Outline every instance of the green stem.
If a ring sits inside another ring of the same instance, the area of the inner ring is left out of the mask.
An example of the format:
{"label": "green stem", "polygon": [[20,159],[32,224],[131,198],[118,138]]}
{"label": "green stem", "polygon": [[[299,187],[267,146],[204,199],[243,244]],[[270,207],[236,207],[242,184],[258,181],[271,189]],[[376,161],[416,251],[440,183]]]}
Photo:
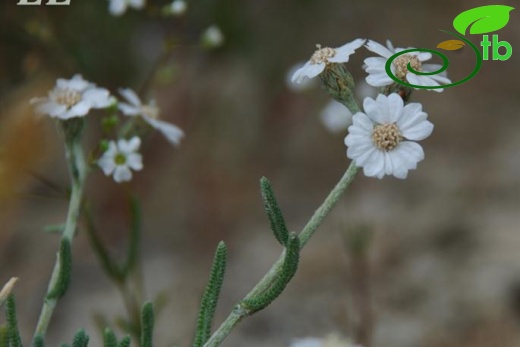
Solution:
{"label": "green stem", "polygon": [[[66,154],[72,183],[71,188],[71,193],[67,218],[66,225],[62,235],[62,240],[68,240],[71,244],[75,233],[80,212],[82,198],[87,168],[82,147],[80,141],[80,135],[73,140],[69,141],[65,141],[66,145]],[[49,294],[54,291],[58,283],[61,267],[61,263],[59,257],[57,257],[49,283],[47,293],[42,308],[35,332],[34,336],[45,336],[45,335],[55,307],[59,298]]]}
{"label": "green stem", "polygon": [[[309,221],[302,230],[299,235],[301,247],[302,249],[310,239],[350,185],[359,171],[358,167],[351,163],[344,175],[329,194],[322,204],[315,212]],[[238,304],[203,347],[215,347],[220,345],[222,341],[226,338],[235,326],[239,324],[241,320],[249,315],[249,312],[239,304]],[[265,275],[249,293],[245,296],[244,301],[255,297],[270,287],[273,282],[279,275],[282,269],[284,254],[282,253],[279,258]]]}

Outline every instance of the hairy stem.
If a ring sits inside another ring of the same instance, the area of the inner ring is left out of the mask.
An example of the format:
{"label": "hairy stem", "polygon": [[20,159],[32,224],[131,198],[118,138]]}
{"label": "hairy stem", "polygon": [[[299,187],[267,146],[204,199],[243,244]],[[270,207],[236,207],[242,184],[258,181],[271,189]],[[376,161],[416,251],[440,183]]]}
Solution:
{"label": "hairy stem", "polygon": [[[82,147],[80,141],[80,137],[78,136],[74,139],[69,141],[65,141],[66,145],[66,154],[69,165],[69,169],[71,178],[71,192],[66,225],[62,235],[62,241],[66,239],[71,245],[77,226],[78,219],[80,215],[81,204],[87,168]],[[42,308],[35,332],[35,336],[44,336],[46,332],[52,316],[55,307],[59,298],[57,295],[51,295],[59,284],[59,277],[63,266],[58,255],[55,263]]]}
{"label": "hairy stem", "polygon": [[[359,170],[352,162],[344,175],[329,194],[322,204],[315,212],[311,218],[299,234],[301,248],[303,248],[319,227],[326,217],[334,207],[354,179]],[[249,311],[238,304],[226,319],[206,343],[203,347],[214,347],[219,346],[224,339],[228,336],[235,326],[239,324],[241,320],[249,315]],[[266,274],[249,293],[245,296],[244,300],[246,300],[254,298],[271,286],[273,282],[281,272],[284,258],[283,253]]]}

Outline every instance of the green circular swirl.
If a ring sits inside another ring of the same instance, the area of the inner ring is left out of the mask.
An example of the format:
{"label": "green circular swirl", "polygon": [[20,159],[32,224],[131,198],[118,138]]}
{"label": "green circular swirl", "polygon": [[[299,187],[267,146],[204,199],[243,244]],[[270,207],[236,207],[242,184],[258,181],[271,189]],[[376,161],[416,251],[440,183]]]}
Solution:
{"label": "green circular swirl", "polygon": [[443,53],[433,50],[420,48],[405,50],[395,54],[388,58],[385,67],[385,69],[389,77],[395,82],[409,87],[421,89],[439,89],[452,87],[466,82],[475,76],[480,70],[483,61],[481,53],[477,47],[463,36],[455,33],[444,30],[440,30],[444,32],[457,37],[463,41],[472,48],[476,56],[476,63],[472,72],[462,80],[454,82],[450,84],[435,86],[427,86],[415,85],[402,80],[396,77],[391,70],[392,62],[401,55],[413,52],[428,52],[438,56],[444,61],[441,68],[432,72],[422,72],[414,70],[408,62],[407,67],[408,71],[416,75],[421,75],[425,76],[438,74],[444,71],[448,68],[449,64],[448,58]]}

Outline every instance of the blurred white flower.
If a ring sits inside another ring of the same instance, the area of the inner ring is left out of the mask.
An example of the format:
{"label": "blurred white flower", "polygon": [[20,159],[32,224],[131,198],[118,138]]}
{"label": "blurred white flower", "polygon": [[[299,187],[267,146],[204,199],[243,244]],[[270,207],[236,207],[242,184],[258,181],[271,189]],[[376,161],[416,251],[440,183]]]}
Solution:
{"label": "blurred white flower", "polygon": [[109,7],[109,11],[112,15],[116,16],[120,16],[125,13],[128,7],[130,7],[139,10],[144,8],[146,1],[144,0],[109,0],[110,2]]}
{"label": "blurred white flower", "polygon": [[289,347],[361,347],[363,346],[353,344],[350,340],[342,338],[334,334],[332,334],[324,338],[317,338],[313,337],[303,338],[293,340]]}
{"label": "blurred white flower", "polygon": [[[439,74],[426,76],[418,75],[409,72],[407,67],[409,63],[414,70],[424,72],[433,72],[440,69],[442,65],[436,64],[423,64],[423,62],[432,58],[432,54],[428,52],[421,52],[415,53],[411,52],[398,57],[392,62],[391,69],[392,73],[398,78],[412,84],[424,86],[437,86],[451,83],[445,72]],[[384,46],[370,39],[365,47],[370,51],[378,54],[381,57],[371,57],[364,60],[365,66],[365,70],[369,75],[365,78],[369,84],[376,87],[381,87],[393,84],[394,82],[387,73],[385,69],[386,64],[389,58],[396,53],[413,48],[394,48],[391,42],[387,39],[387,47]],[[432,90],[439,92],[444,90],[440,88]]]}
{"label": "blurred white flower", "polygon": [[313,54],[308,62],[294,73],[291,79],[293,83],[301,83],[307,79],[313,78],[320,74],[325,68],[328,63],[345,63],[349,61],[349,57],[354,53],[356,49],[360,47],[365,43],[366,39],[357,39],[337,48],[323,47],[322,49],[321,45],[317,45],[317,49]]}
{"label": "blurred white flower", "polygon": [[106,176],[113,175],[114,180],[118,183],[130,181],[132,177],[132,173],[131,169],[135,171],[139,171],[143,168],[142,157],[138,152],[141,142],[140,138],[136,136],[129,140],[120,139],[116,142],[111,140],[107,149],[98,161],[98,164]]}
{"label": "blurred white flower", "polygon": [[128,88],[120,88],[119,93],[130,103],[119,102],[118,107],[126,116],[136,116],[140,115],[144,121],[157,130],[173,145],[178,145],[184,136],[184,132],[178,127],[170,123],[159,120],[159,116],[160,110],[153,100],[148,104],[142,104],[141,100],[133,90]]}
{"label": "blurred white flower", "polygon": [[109,91],[103,88],[97,88],[94,84],[84,80],[80,74],[75,74],[70,80],[62,79],[58,79],[55,88],[48,93],[48,97],[42,98],[35,98],[31,100],[31,103],[36,105],[36,112],[43,114],[47,114],[52,117],[66,119],[85,116],[89,112],[91,108],[105,108],[112,104],[113,100],[110,96]]}
{"label": "blurred white flower", "polygon": [[219,47],[224,43],[224,39],[225,39],[223,34],[219,27],[215,25],[212,25],[206,29],[202,35],[202,43],[206,46],[210,48],[214,48]]}
{"label": "blurred white flower", "polygon": [[347,147],[347,156],[354,161],[357,166],[362,167],[365,175],[371,177],[376,177],[380,179],[385,175],[391,175],[401,179],[407,178],[408,170],[416,169],[418,162],[424,159],[424,153],[422,147],[415,142],[427,138],[433,131],[434,125],[426,120],[427,114],[422,111],[422,105],[418,103],[410,103],[405,106],[401,97],[395,93],[388,96],[380,94],[376,99],[366,98],[363,104],[365,113],[359,112],[353,116],[353,125],[348,128],[349,133],[344,140]]}
{"label": "blurred white flower", "polygon": [[339,102],[335,100],[331,100],[324,108],[321,113],[321,120],[326,129],[333,133],[339,133],[343,132],[347,130],[348,126],[352,124],[352,114],[350,110],[345,106]]}
{"label": "blurred white flower", "polygon": [[170,8],[171,13],[175,15],[182,15],[186,12],[187,8],[187,4],[186,1],[182,0],[176,0],[171,3]]}

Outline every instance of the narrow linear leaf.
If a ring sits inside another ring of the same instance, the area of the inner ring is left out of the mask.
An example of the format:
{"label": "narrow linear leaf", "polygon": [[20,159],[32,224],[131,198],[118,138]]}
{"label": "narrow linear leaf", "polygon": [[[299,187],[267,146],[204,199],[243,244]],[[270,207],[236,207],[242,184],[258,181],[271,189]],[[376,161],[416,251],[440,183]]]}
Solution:
{"label": "narrow linear leaf", "polygon": [[275,197],[274,193],[272,189],[270,181],[266,178],[262,177],[260,181],[261,193],[264,205],[264,209],[269,221],[272,230],[276,238],[281,245],[285,246],[287,242],[288,232],[283,215]]}
{"label": "narrow linear leaf", "polygon": [[35,335],[32,343],[32,347],[44,347],[44,337],[40,334],[36,334],[38,335]]}
{"label": "narrow linear leaf", "polygon": [[135,197],[130,197],[131,217],[131,230],[129,246],[126,261],[122,271],[124,276],[128,276],[131,271],[134,270],[139,258],[139,247],[141,235],[141,210],[139,202]]}
{"label": "narrow linear leaf", "polygon": [[152,343],[154,323],[154,315],[153,304],[150,302],[148,302],[143,305],[141,313],[141,347],[152,347]]}
{"label": "narrow linear leaf", "polygon": [[125,336],[119,343],[117,347],[129,347],[131,343],[131,338],[129,336]]}
{"label": "narrow linear leaf", "polygon": [[117,347],[117,339],[114,332],[109,328],[105,328],[103,335],[103,343],[104,347]]}
{"label": "narrow linear leaf", "polygon": [[18,280],[18,278],[14,277],[12,277],[2,288],[0,291],[0,306],[2,306],[7,299],[9,295],[10,295],[14,288],[14,287]]}
{"label": "narrow linear leaf", "polygon": [[458,40],[447,40],[442,42],[437,45],[437,48],[441,48],[441,49],[453,51],[456,50],[463,48],[465,45],[466,44],[462,41]]}
{"label": "narrow linear leaf", "polygon": [[88,347],[89,337],[83,329],[80,329],[75,335],[73,339],[73,342],[72,347]]}
{"label": "narrow linear leaf", "polygon": [[13,294],[10,294],[7,299],[6,304],[6,315],[7,325],[9,337],[9,347],[22,347],[22,344],[18,328],[17,318],[16,311],[16,304],[15,299]]}
{"label": "narrow linear leaf", "polygon": [[485,6],[477,7],[460,13],[453,21],[453,25],[456,30],[463,35],[467,34],[466,31],[470,26],[470,34],[483,34],[496,31],[506,26],[510,18],[510,11],[514,9],[513,7],[502,5],[487,5]]}
{"label": "narrow linear leaf", "polygon": [[193,347],[202,347],[207,341],[211,334],[211,327],[222,285],[225,273],[227,258],[227,248],[224,242],[220,242],[218,245],[216,250],[208,284],[202,297],[197,322],[197,327]]}
{"label": "narrow linear leaf", "polygon": [[2,325],[1,327],[0,325],[0,347],[9,347],[9,339],[10,335],[9,334],[9,330],[7,326],[6,325]]}
{"label": "narrow linear leaf", "polygon": [[72,266],[72,259],[71,246],[70,241],[66,238],[62,238],[58,255],[60,267],[57,281],[54,287],[50,291],[47,296],[48,299],[58,299],[62,297],[66,292],[68,288],[70,282],[70,278]]}
{"label": "narrow linear leaf", "polygon": [[295,233],[290,233],[286,249],[283,266],[280,274],[273,283],[266,291],[255,298],[248,299],[241,302],[242,306],[247,309],[250,315],[265,308],[273,302],[283,291],[294,275],[297,269],[299,261],[300,243],[299,236]]}

